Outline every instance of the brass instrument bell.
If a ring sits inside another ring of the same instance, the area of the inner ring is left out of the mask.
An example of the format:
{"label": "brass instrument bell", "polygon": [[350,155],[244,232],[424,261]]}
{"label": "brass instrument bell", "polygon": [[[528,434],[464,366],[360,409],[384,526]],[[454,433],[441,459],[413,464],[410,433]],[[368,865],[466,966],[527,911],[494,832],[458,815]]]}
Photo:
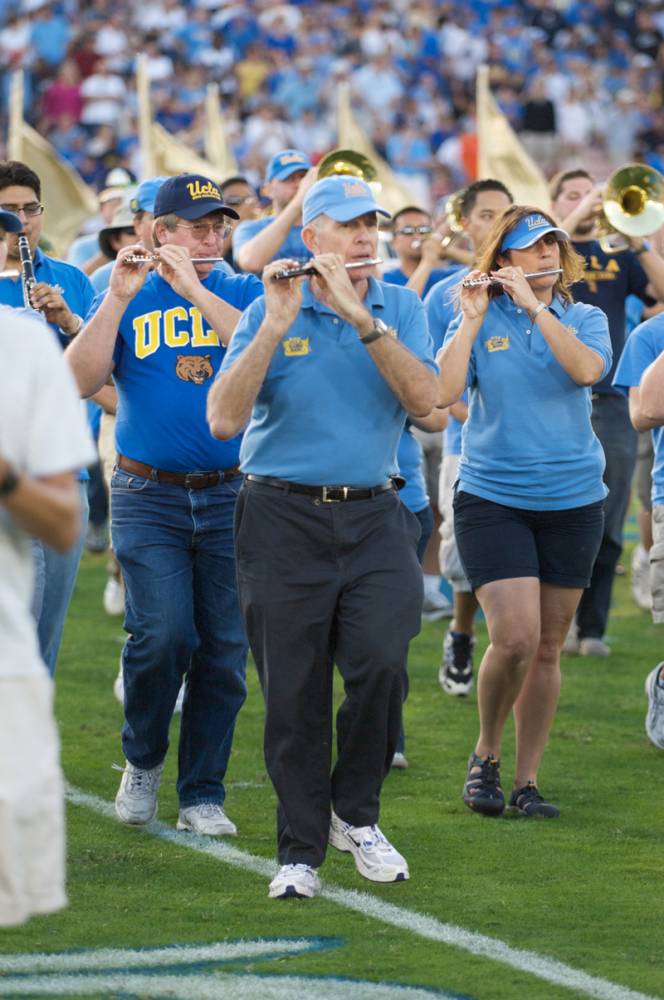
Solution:
{"label": "brass instrument bell", "polygon": [[376,182],[377,170],[371,160],[363,154],[349,149],[336,149],[327,154],[318,164],[318,179],[338,175],[350,175],[360,178],[368,183]]}
{"label": "brass instrument bell", "polygon": [[624,241],[617,243],[611,239],[617,233],[630,237],[644,237],[654,234],[664,223],[664,177],[656,170],[643,164],[633,163],[620,168],[610,176],[604,188],[602,211],[597,226],[601,246],[605,253],[615,253],[629,245]]}

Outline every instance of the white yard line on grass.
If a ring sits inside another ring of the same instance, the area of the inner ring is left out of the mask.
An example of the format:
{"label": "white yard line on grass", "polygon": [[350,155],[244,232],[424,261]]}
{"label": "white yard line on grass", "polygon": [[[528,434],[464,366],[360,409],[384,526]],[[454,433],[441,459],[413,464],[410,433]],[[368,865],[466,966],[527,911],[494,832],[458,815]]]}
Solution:
{"label": "white yard line on grass", "polygon": [[[658,998],[638,992],[600,977],[592,976],[556,960],[548,958],[535,952],[514,948],[499,939],[480,934],[383,901],[368,893],[336,888],[324,881],[321,896],[336,904],[418,936],[482,956],[556,985],[565,987],[596,1000],[658,1000]],[[153,821],[144,828],[149,834],[162,840],[212,857],[225,864],[271,878],[277,870],[276,863],[240,850],[223,841],[181,833],[159,821]],[[68,785],[67,798],[72,804],[86,807],[104,816],[116,819],[113,804]]]}

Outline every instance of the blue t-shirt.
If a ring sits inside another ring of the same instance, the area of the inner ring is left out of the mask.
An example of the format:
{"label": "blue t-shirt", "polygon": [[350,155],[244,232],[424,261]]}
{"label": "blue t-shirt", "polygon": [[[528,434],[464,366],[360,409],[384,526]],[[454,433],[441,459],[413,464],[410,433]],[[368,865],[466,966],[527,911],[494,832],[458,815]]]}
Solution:
{"label": "blue t-shirt", "polygon": [[[639,387],[644,372],[659,356],[664,350],[664,314],[658,314],[636,327],[628,338],[616,369],[613,381],[615,387],[627,395],[631,386]],[[664,426],[659,426],[651,431],[655,454],[652,472],[652,505],[664,505]]]}
{"label": "blue t-shirt", "polygon": [[[466,382],[469,393],[469,415],[462,432],[462,454],[459,467],[459,489],[504,505],[533,510],[557,510],[586,505],[601,499],[608,493],[602,479],[605,462],[602,448],[592,429],[590,388],[576,385],[555,358],[537,324],[532,325],[527,312],[517,307],[506,294],[493,299],[471,352]],[[600,310],[579,302],[568,306],[556,299],[550,308],[554,315],[602,359],[605,375],[611,366],[612,354],[606,318]],[[463,318],[460,314],[449,328],[444,342],[453,338]]]}
{"label": "blue t-shirt", "polygon": [[[210,433],[206,419],[206,404],[208,392],[226,351],[219,337],[196,307],[175,292],[167,282],[152,271],[141,290],[128,305],[121,319],[113,358],[115,365],[113,375],[118,393],[116,444],[119,453],[163,470],[181,472],[230,468],[238,464],[240,436],[224,442],[215,440]],[[262,283],[253,275],[228,276],[218,271],[213,271],[201,284],[241,311],[262,293]],[[101,295],[95,299],[89,316],[96,312],[103,299]]]}
{"label": "blue t-shirt", "polygon": [[[37,247],[33,256],[33,263],[36,280],[53,286],[58,285],[62,288],[64,301],[73,313],[83,317],[87,314],[94,297],[94,290],[87,276],[76,267],[47,256]],[[0,281],[0,303],[14,307],[23,307],[23,291],[20,278],[14,279],[7,278]],[[63,347],[70,343],[70,338],[61,332],[58,326],[52,322],[51,326]]]}
{"label": "blue t-shirt", "polygon": [[[381,484],[398,471],[396,451],[406,414],[400,403],[379,372],[366,347],[360,341],[356,330],[312,294],[308,282],[302,289],[302,306],[296,319],[276,349],[253,408],[252,416],[242,442],[241,463],[243,472],[276,477],[303,484],[366,487]],[[368,310],[397,331],[400,342],[436,371],[423,306],[415,292],[370,279],[364,303]],[[262,297],[246,311],[237,327],[221,368],[227,370],[253,339],[265,316],[265,303]]]}
{"label": "blue t-shirt", "polygon": [[470,271],[470,267],[459,267],[437,284],[426,296],[424,304],[435,353],[440,349],[443,343],[447,329],[457,313],[456,294],[458,285]]}
{"label": "blue t-shirt", "polygon": [[625,342],[625,303],[630,293],[643,300],[646,296],[648,278],[635,253],[629,249],[608,255],[602,250],[598,241],[592,240],[587,242],[572,241],[573,248],[585,259],[586,265],[583,279],[574,285],[573,292],[575,300],[599,307],[607,315],[612,346],[614,362],[611,368],[594,388],[594,392],[616,395],[617,391],[612,386],[613,374]]}
{"label": "blue t-shirt", "polygon": [[[432,270],[424,289],[422,297],[424,298],[434,285],[453,273],[458,273],[458,268],[451,268],[447,267]],[[382,277],[383,282],[405,286],[410,278],[399,268],[395,268],[385,272]]]}
{"label": "blue t-shirt", "polygon": [[405,484],[399,493],[399,497],[406,507],[414,513],[416,513],[428,507],[429,501],[423,469],[423,449],[419,441],[414,435],[408,423],[404,428],[399,439],[397,454],[397,461],[400,475],[406,480]]}
{"label": "blue t-shirt", "polygon": [[[311,258],[312,254],[301,239],[302,225],[296,225],[291,228],[284,242],[272,259],[277,260],[283,258],[293,259],[299,262],[305,262]],[[241,222],[234,231],[232,247],[234,261],[238,262],[240,248],[257,234],[263,230],[275,219],[272,215],[260,219]]]}

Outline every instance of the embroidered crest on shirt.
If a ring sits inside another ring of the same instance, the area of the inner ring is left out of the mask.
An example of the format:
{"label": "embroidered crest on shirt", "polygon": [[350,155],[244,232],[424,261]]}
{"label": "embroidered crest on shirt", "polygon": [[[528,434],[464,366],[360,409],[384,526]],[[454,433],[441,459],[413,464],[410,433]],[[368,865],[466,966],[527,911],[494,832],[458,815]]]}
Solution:
{"label": "embroidered crest on shirt", "polygon": [[490,353],[509,349],[510,345],[509,336],[493,336],[484,342],[487,349]]}
{"label": "embroidered crest on shirt", "polygon": [[193,356],[177,355],[176,372],[177,377],[184,381],[192,382],[197,385],[201,385],[213,376],[213,368],[211,362],[211,355],[199,356]]}
{"label": "embroidered crest on shirt", "polygon": [[286,357],[294,357],[307,355],[310,351],[309,338],[291,337],[282,342],[284,353]]}

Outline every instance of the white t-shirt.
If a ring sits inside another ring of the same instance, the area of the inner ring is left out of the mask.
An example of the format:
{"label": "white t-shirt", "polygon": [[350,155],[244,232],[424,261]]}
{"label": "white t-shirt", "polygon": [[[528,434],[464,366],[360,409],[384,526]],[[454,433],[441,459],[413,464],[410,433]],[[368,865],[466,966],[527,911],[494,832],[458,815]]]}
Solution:
{"label": "white t-shirt", "polygon": [[[94,461],[94,451],[84,417],[76,385],[53,332],[39,320],[14,309],[2,306],[0,310],[0,454],[18,471],[37,477],[73,471]],[[30,538],[14,521],[0,500],[0,677],[16,677],[45,670],[39,655],[34,622],[30,612],[33,580]]]}

